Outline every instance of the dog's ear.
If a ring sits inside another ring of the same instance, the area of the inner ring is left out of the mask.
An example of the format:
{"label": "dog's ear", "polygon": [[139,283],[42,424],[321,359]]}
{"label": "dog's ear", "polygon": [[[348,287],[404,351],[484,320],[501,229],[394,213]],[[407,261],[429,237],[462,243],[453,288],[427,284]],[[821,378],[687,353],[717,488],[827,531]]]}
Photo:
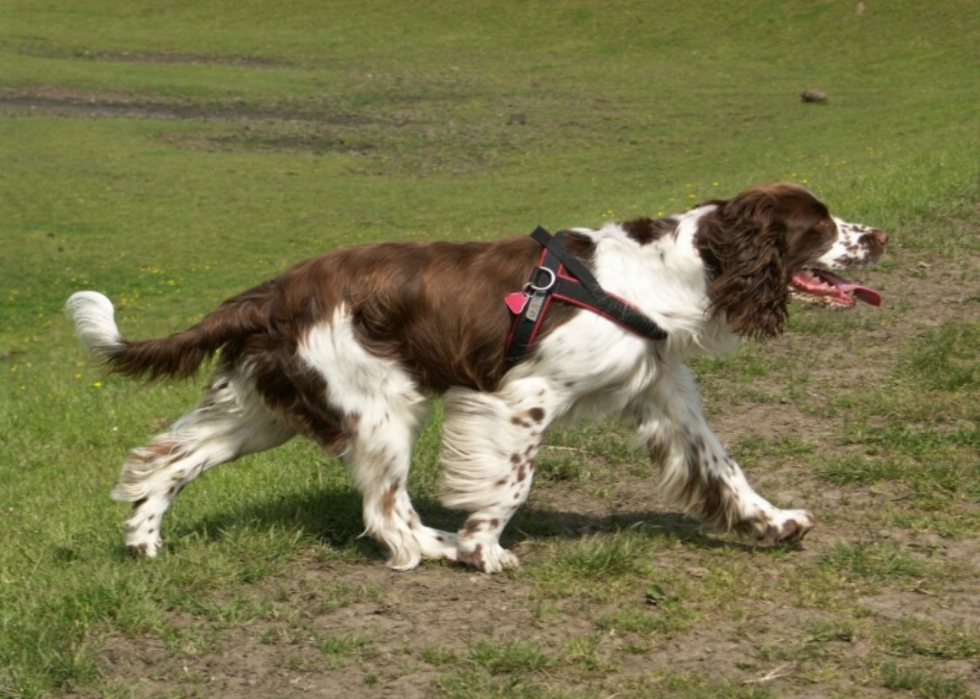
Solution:
{"label": "dog's ear", "polygon": [[788,314],[789,296],[788,283],[791,272],[785,265],[787,241],[787,221],[778,204],[778,198],[770,188],[752,188],[729,200],[716,202],[718,208],[701,219],[695,242],[709,272],[710,315],[724,314],[729,328],[741,335],[764,340],[782,333]]}

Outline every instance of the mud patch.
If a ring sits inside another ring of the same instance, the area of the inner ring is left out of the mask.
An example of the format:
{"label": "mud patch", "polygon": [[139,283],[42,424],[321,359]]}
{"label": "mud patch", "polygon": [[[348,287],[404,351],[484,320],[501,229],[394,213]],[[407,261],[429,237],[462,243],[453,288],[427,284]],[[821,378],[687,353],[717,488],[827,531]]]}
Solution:
{"label": "mud patch", "polygon": [[28,43],[20,46],[19,53],[28,56],[53,59],[172,65],[217,65],[250,68],[280,68],[291,67],[292,63],[278,58],[249,55],[225,55],[176,52],[118,51],[55,47],[39,43]]}
{"label": "mud patch", "polygon": [[174,102],[168,103],[143,99],[119,93],[68,89],[52,86],[43,86],[27,90],[0,91],[0,110],[82,118],[119,118],[182,121],[217,121],[226,122],[259,121],[302,122],[343,126],[370,126],[396,127],[406,123],[370,115],[333,112],[321,105],[277,107],[257,106],[238,101],[203,104]]}
{"label": "mud patch", "polygon": [[[520,152],[529,136],[504,126],[490,137],[481,129],[465,134],[458,124],[438,120],[434,122],[422,111],[401,110],[389,114],[340,111],[324,99],[294,104],[266,106],[230,101],[203,104],[158,101],[116,93],[65,89],[52,85],[26,90],[0,92],[0,119],[39,115],[78,119],[124,119],[207,124],[215,128],[162,131],[157,137],[174,147],[215,152],[295,153],[312,154],[339,153],[358,156],[385,156],[361,159],[366,171],[401,172],[423,176],[448,173],[456,174],[492,168],[502,154]],[[457,148],[458,140],[485,145],[489,137],[494,147]]]}
{"label": "mud patch", "polygon": [[232,130],[219,132],[195,131],[164,131],[160,136],[166,143],[182,148],[221,152],[251,152],[264,153],[283,152],[306,153],[316,155],[330,152],[360,155],[370,155],[378,150],[376,142],[368,136],[379,137],[379,133],[367,134],[361,129],[339,127],[328,124],[292,123],[285,125],[279,122],[268,122],[263,120],[239,125]]}

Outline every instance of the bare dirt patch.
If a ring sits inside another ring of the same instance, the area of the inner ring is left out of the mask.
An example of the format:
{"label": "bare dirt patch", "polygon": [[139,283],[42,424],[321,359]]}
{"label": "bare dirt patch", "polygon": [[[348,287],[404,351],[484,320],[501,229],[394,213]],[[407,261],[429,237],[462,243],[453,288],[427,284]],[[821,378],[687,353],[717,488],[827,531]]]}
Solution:
{"label": "bare dirt patch", "polygon": [[201,54],[185,52],[109,51],[111,50],[74,49],[55,47],[36,42],[23,44],[18,51],[24,55],[55,59],[78,60],[175,65],[221,65],[251,68],[277,68],[290,67],[291,63],[282,59],[270,57],[247,55],[235,55]]}
{"label": "bare dirt patch", "polygon": [[321,105],[311,105],[307,108],[298,107],[270,107],[253,105],[238,101],[205,104],[155,101],[121,93],[71,89],[54,86],[42,86],[29,89],[0,91],[0,110],[6,110],[13,114],[22,112],[81,118],[118,118],[205,121],[305,122],[346,126],[377,125],[396,126],[394,122],[375,116],[333,112]]}

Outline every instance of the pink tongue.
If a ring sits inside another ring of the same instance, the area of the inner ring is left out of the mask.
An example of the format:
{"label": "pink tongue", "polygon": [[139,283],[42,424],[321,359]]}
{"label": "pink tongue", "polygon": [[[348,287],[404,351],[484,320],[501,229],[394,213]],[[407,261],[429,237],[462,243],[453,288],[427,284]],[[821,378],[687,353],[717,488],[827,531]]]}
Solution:
{"label": "pink tongue", "polygon": [[846,280],[823,270],[820,270],[816,272],[820,278],[844,292],[850,292],[857,298],[873,306],[880,306],[882,302],[882,298],[879,293],[867,287]]}

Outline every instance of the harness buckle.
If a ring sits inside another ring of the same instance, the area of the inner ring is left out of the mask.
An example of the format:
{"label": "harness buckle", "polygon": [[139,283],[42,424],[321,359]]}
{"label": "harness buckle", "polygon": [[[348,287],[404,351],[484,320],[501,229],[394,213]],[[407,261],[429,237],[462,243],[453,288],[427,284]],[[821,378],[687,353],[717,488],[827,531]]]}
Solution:
{"label": "harness buckle", "polygon": [[[557,278],[555,272],[547,267],[541,266],[537,266],[533,272],[531,278],[525,286],[525,292],[545,293],[551,289],[556,284]],[[547,277],[543,284],[538,283],[540,278],[540,273],[546,273]]]}

